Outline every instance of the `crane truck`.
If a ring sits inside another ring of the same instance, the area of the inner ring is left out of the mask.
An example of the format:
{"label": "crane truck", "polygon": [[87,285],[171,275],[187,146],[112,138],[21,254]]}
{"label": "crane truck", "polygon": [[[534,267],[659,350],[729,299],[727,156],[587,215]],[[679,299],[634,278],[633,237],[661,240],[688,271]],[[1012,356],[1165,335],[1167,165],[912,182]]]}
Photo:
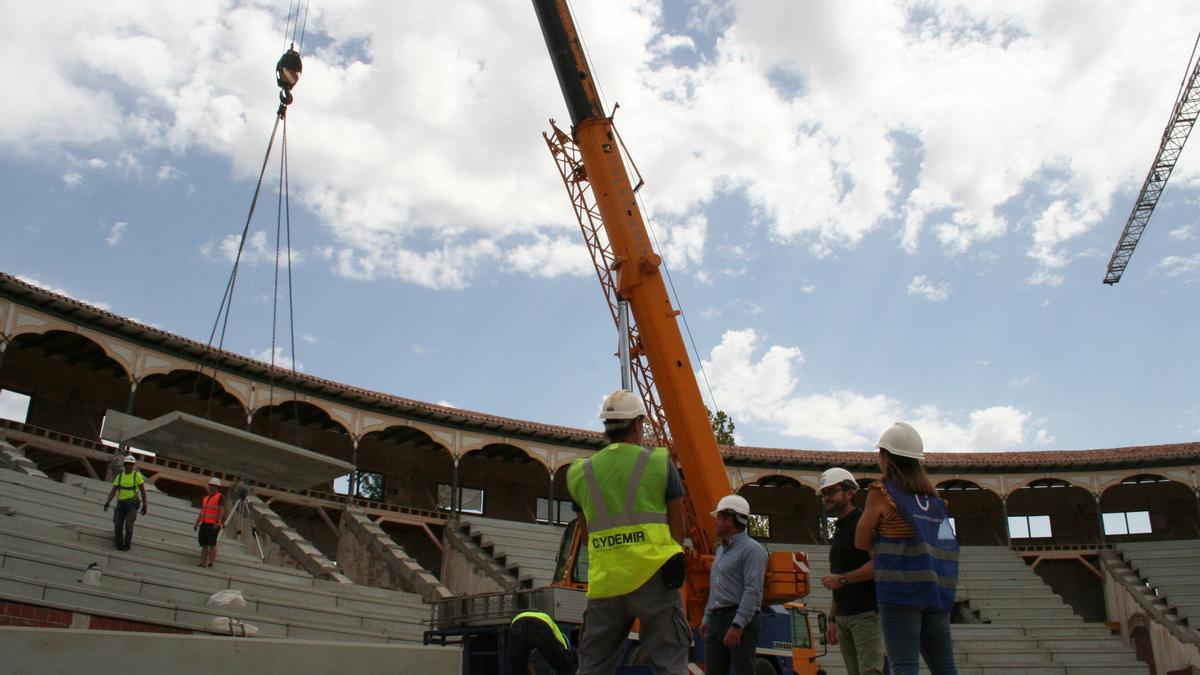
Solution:
{"label": "crane truck", "polygon": [[[566,0],[532,0],[572,123],[569,134],[553,123],[544,138],[567,189],[621,339],[623,383],[634,382],[645,403],[657,442],[668,448],[684,482],[687,527],[686,580],[681,591],[688,620],[693,629],[701,623],[708,594],[709,574],[717,548],[714,519],[709,513],[720,498],[733,492],[678,324],[679,311],[672,304],[663,276],[662,263],[639,207],[631,171],[636,173],[610,115],[606,113]],[[527,608],[545,611],[567,626],[581,622],[586,584],[586,545],[576,519],[564,531],[553,583],[548,588],[445,600],[434,609],[435,630],[426,633],[426,643],[461,644],[464,650],[464,673],[506,673],[504,620]],[[800,600],[809,592],[809,570],[804,552],[774,551],[770,555],[765,579],[758,673],[818,673],[808,609]],[[620,672],[640,672],[645,663],[635,638],[627,642]],[[695,661],[703,662],[703,643],[696,646]],[[817,613],[822,636],[825,616]]]}

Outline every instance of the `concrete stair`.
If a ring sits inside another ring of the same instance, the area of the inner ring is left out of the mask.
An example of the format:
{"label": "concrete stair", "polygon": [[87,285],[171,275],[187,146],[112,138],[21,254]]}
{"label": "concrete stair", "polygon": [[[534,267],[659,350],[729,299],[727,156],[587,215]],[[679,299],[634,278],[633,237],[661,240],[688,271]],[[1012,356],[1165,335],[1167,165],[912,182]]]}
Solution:
{"label": "concrete stair", "polygon": [[[1103,625],[1084,623],[1012,550],[1002,547],[963,547],[960,557],[960,577],[958,599],[965,602],[978,623],[951,624],[958,670],[965,675],[1023,675],[1027,674],[1088,675],[1095,673],[1109,675],[1147,675],[1149,668],[1134,657],[1133,651]],[[812,609],[828,613],[833,594],[820,584],[820,578],[828,573],[829,546],[768,544],[770,550],[803,550],[809,555],[813,590],[805,600]],[[830,675],[841,675],[846,672],[839,649],[835,645],[818,663]],[[817,629],[815,615],[811,620],[813,632]]]}
{"label": "concrete stair", "polygon": [[[107,494],[104,483],[82,478],[82,484],[69,485],[0,469],[0,504],[10,515],[0,517],[0,597],[30,604],[204,631],[215,616],[234,616],[257,626],[264,637],[362,642],[420,642],[430,609],[415,595],[316,578],[301,570],[266,564],[231,541],[223,541],[214,568],[197,568],[198,549],[192,528],[197,512],[188,502],[161,495],[152,495],[149,516],[138,521],[133,550],[123,553],[112,548],[111,517],[98,508]],[[242,589],[247,607],[231,610],[206,605],[207,598],[216,590]],[[100,587],[80,584],[84,569],[93,561],[103,569]]]}
{"label": "concrete stair", "polygon": [[342,520],[342,527],[356,538],[374,560],[382,561],[383,565],[417,592],[427,602],[434,602],[455,596],[428,570],[423,567],[362,511],[351,507],[344,512]]}
{"label": "concrete stair", "polygon": [[524,523],[471,516],[460,519],[461,531],[514,577],[522,588],[534,588],[548,585],[552,582],[559,546],[564,528],[544,524]]}
{"label": "concrete stair", "polygon": [[1151,590],[1160,602],[1191,630],[1200,630],[1200,540],[1177,540],[1173,541],[1139,542],[1123,543],[1116,546],[1117,551],[1133,571]]}
{"label": "concrete stair", "polygon": [[0,627],[0,652],[5,655],[0,671],[18,673],[117,673],[130,671],[124,664],[134,662],[134,672],[169,673],[176,675],[206,675],[210,673],[284,673],[300,675],[342,672],[391,673],[398,675],[436,675],[460,672],[461,650],[451,647],[427,647],[416,645],[263,638],[242,640],[206,635],[172,635],[95,630],[86,631],[36,628]]}

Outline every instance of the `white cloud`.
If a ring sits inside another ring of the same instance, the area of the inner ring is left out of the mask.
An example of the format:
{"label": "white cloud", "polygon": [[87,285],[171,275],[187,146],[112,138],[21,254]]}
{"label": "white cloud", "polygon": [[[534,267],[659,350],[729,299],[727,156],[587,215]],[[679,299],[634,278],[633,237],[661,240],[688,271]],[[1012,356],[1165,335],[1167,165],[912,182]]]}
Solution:
{"label": "white cloud", "polygon": [[594,267],[586,247],[579,236],[573,237],[560,236],[552,238],[540,233],[534,236],[532,241],[514,246],[505,253],[506,268],[510,271],[545,277],[555,277],[563,275],[586,276],[594,274]]}
{"label": "white cloud", "polygon": [[701,318],[708,320],[720,317],[722,315],[722,311],[716,307],[707,307],[699,312]]}
{"label": "white cloud", "polygon": [[[268,347],[251,353],[250,357],[259,361],[269,364],[273,362],[276,367],[286,369],[293,369],[293,360],[291,356],[287,355],[282,346],[276,346],[272,355],[272,349]],[[298,371],[303,371],[305,366],[300,362],[295,362],[294,369]]]}
{"label": "white cloud", "polygon": [[949,282],[938,283],[930,280],[924,275],[918,275],[913,278],[907,288],[907,294],[911,296],[915,295],[924,297],[933,302],[942,302],[948,299],[951,288]]}
{"label": "white cloud", "polygon": [[1036,379],[1034,375],[1030,374],[1023,377],[1010,380],[1007,382],[1008,386],[1017,388],[1026,386],[1032,383]]}
{"label": "white cloud", "polygon": [[1036,433],[1033,443],[1035,447],[1041,448],[1045,448],[1055,444],[1057,439],[1044,429],[1039,429]]}
{"label": "white cloud", "polygon": [[804,285],[800,287],[801,293],[808,294],[812,294],[816,289],[816,285],[810,284]]}
{"label": "white cloud", "polygon": [[[733,0],[697,6],[689,21],[714,47],[706,49],[691,35],[664,32],[661,7],[642,0],[613,0],[574,8],[608,101],[625,102],[617,121],[654,199],[654,217],[673,268],[699,261],[707,244],[706,210],[720,195],[744,195],[753,217],[772,237],[824,257],[889,227],[909,252],[931,239],[951,256],[1012,232],[1027,238],[1035,284],[1060,284],[1077,241],[1108,213],[1114,196],[1136,186],[1161,127],[1188,38],[1175,27],[1195,24],[1193,1],[1165,0],[1148,13],[1136,3],[1056,6],[1053,12],[1036,2],[855,3]],[[533,13],[501,3],[456,3],[452,13],[433,3],[330,2],[310,17],[311,42],[289,121],[289,151],[311,169],[292,173],[293,194],[322,219],[336,272],[354,278],[389,277],[434,287],[466,286],[480,265],[497,263],[526,274],[577,273],[576,263],[557,267],[552,245],[573,228],[560,181],[538,136],[548,115],[564,119],[562,100]],[[147,0],[48,13],[20,3],[9,9],[5,57],[0,67],[9,94],[0,99],[0,148],[30,156],[48,148],[127,148],[105,163],[141,176],[146,150],[209,153],[230,161],[239,177],[255,177],[276,94],[261,65],[277,60],[282,8],[270,4],[152,3]],[[1187,186],[1199,175],[1193,152],[1176,167],[1176,180]],[[1004,206],[1032,196],[1033,216],[1011,222]],[[800,84],[781,88],[779,75]]]}
{"label": "white cloud", "polygon": [[927,450],[932,452],[1005,451],[1020,448],[1028,436],[1029,413],[1007,405],[992,406],[963,414],[951,414],[932,404],[910,405],[883,394],[865,394],[848,390],[808,393],[801,393],[799,370],[806,360],[799,348],[774,345],[764,348],[754,329],[725,332],[721,342],[702,363],[719,406],[728,412],[747,430],[757,426],[788,436],[812,440],[836,449],[869,450],[879,434],[897,420],[908,420],[921,432]]}
{"label": "white cloud", "polygon": [[123,240],[128,224],[127,222],[116,222],[110,227],[109,232],[105,240],[106,244],[110,247],[115,246]]}
{"label": "white cloud", "polygon": [[[274,242],[269,242],[267,232],[260,230],[253,230],[248,235],[242,249],[239,264],[256,265],[261,263],[274,265],[276,258]],[[222,239],[219,243],[206,242],[199,247],[200,254],[206,259],[231,263],[238,259],[238,250],[241,239],[241,234],[231,234]],[[301,265],[307,256],[304,252],[297,250],[291,250],[291,261],[293,265]],[[287,261],[286,249],[282,247],[278,255],[281,268],[286,267]]]}
{"label": "white cloud", "polygon": [[1179,256],[1167,256],[1153,269],[1160,270],[1169,277],[1173,278],[1194,273],[1200,270],[1200,252],[1189,257]]}
{"label": "white cloud", "polygon": [[1187,241],[1195,238],[1195,225],[1186,225],[1169,231],[1168,236],[1177,241]]}
{"label": "white cloud", "polygon": [[107,311],[112,308],[108,303],[90,300],[86,299],[60,288],[41,282],[38,278],[24,275],[17,274],[16,276],[19,280],[28,284],[36,286],[50,292],[75,299],[83,303],[102,310]]}
{"label": "white cloud", "polygon": [[157,180],[160,182],[165,182],[177,179],[184,174],[174,166],[168,164],[164,164],[159,167],[156,173]]}
{"label": "white cloud", "polygon": [[67,189],[74,189],[83,185],[83,176],[78,172],[72,170],[64,173],[62,177],[62,180]]}
{"label": "white cloud", "polygon": [[1072,257],[1063,250],[1064,243],[1088,231],[1103,218],[1106,210],[1093,203],[1079,200],[1060,199],[1053,202],[1034,220],[1034,244],[1028,255],[1039,263],[1039,267],[1027,280],[1028,284],[1058,286],[1064,281],[1060,272],[1070,261]]}
{"label": "white cloud", "polygon": [[319,337],[308,333],[302,333],[301,338],[305,343],[314,345],[320,343]]}

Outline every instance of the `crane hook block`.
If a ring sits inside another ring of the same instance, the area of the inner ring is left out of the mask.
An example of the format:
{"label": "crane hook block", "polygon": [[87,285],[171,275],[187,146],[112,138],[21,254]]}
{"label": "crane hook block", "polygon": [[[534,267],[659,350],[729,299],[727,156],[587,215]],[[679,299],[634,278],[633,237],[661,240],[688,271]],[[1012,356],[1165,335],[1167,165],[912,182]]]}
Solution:
{"label": "crane hook block", "polygon": [[298,83],[302,70],[302,61],[299,53],[290,47],[279,60],[276,67],[277,83],[280,88],[280,100],[285,105],[291,104],[293,98],[291,92],[292,88]]}

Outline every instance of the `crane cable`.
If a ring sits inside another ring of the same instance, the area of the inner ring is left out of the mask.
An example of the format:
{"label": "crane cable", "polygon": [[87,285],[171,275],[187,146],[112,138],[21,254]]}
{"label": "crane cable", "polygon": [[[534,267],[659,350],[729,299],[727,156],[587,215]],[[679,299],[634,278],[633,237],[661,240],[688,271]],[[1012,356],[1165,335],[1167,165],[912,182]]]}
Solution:
{"label": "crane cable", "polygon": [[[294,302],[292,278],[292,260],[289,175],[287,153],[287,108],[293,101],[292,90],[299,80],[302,70],[302,61],[294,39],[299,29],[301,49],[306,28],[309,3],[305,3],[303,23],[300,18],[299,0],[289,7],[285,33],[291,31],[292,42],[276,65],[276,78],[279,89],[279,104],[246,219],[238,243],[231,272],[228,278],[192,391],[195,395],[211,353],[214,339],[218,340],[216,352],[222,352],[227,332],[238,274],[250,227],[261,192],[263,182],[277,135],[282,127],[277,215],[276,239],[269,379],[269,402],[273,406],[279,291],[279,268],[281,255],[282,231],[286,220],[286,256],[293,401],[296,397],[295,384],[298,380],[296,367]],[[214,358],[205,415],[210,418],[218,364]]]}

